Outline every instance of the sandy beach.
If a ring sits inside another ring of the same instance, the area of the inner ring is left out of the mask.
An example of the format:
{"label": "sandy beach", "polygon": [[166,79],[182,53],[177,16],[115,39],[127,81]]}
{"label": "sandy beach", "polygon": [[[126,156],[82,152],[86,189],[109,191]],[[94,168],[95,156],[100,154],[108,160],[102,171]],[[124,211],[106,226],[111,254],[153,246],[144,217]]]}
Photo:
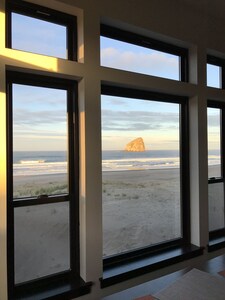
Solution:
{"label": "sandy beach", "polygon": [[104,247],[102,255],[107,256],[131,250],[172,239],[181,237],[180,218],[180,198],[179,169],[162,169],[160,170],[124,171],[116,172],[103,172],[103,243]]}
{"label": "sandy beach", "polygon": [[[143,247],[181,237],[181,219],[179,169],[172,168],[167,169],[120,171],[112,171],[103,172],[103,184],[102,188],[103,202],[103,257],[108,256]],[[53,205],[41,205],[29,207],[16,208],[15,212],[16,282],[25,281],[69,269],[69,262],[66,258],[69,253],[69,226],[68,203],[57,203]],[[15,181],[14,186],[16,193],[25,194],[31,191],[35,195],[49,191],[67,191],[65,175],[18,176]],[[210,212],[213,212],[210,220],[211,224],[215,224],[215,220],[221,224],[224,210],[221,200],[218,205],[213,195],[217,194],[215,188],[210,190]]]}

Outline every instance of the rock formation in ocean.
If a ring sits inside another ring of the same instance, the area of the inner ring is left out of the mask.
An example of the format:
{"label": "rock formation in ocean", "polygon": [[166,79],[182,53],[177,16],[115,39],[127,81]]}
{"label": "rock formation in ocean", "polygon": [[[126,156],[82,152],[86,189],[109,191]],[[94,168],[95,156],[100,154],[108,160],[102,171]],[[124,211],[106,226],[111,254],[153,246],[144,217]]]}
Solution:
{"label": "rock formation in ocean", "polygon": [[125,151],[132,152],[144,152],[145,150],[145,145],[143,140],[140,136],[139,138],[137,138],[128,143],[125,148]]}

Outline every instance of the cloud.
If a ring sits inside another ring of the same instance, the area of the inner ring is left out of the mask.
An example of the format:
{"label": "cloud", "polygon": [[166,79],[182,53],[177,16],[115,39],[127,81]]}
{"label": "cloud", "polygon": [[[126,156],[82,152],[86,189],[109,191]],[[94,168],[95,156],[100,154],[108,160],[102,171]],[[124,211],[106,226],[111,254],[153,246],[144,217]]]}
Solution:
{"label": "cloud", "polygon": [[63,111],[59,110],[49,111],[50,110],[44,111],[36,111],[32,112],[28,110],[24,109],[15,109],[13,113],[13,121],[14,125],[19,126],[17,125],[22,125],[37,126],[47,124],[65,124],[66,120],[66,115],[61,112]]}
{"label": "cloud", "polygon": [[166,130],[177,129],[179,124],[179,118],[178,114],[170,112],[164,113],[157,112],[137,111],[138,112],[130,111],[122,111],[102,110],[102,130],[105,131],[136,131],[157,130],[161,129]]}
{"label": "cloud", "polygon": [[26,86],[20,84],[16,84],[13,86],[14,100],[14,106],[16,109],[21,107],[23,106],[27,108],[29,107],[33,108],[37,106],[40,110],[40,107],[47,107],[51,106],[51,110],[54,110],[56,106],[60,107],[62,111],[66,109],[67,101],[66,91],[65,90],[61,90],[50,88],[31,86],[26,85]]}
{"label": "cloud", "polygon": [[165,53],[152,50],[149,50],[149,53],[128,51],[119,50],[111,47],[101,49],[101,65],[110,67],[120,69],[157,76],[174,79],[179,79],[179,59],[175,56],[169,55]]}

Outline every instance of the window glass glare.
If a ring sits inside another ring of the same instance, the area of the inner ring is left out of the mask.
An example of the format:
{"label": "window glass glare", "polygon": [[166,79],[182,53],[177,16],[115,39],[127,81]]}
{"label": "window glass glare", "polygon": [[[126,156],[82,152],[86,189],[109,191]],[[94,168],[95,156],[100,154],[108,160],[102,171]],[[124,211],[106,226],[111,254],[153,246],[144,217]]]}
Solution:
{"label": "window glass glare", "polygon": [[212,87],[219,88],[223,87],[221,85],[221,67],[219,66],[214,65],[210,64],[207,64],[207,86]]}
{"label": "window glass glare", "polygon": [[15,13],[12,13],[12,48],[14,49],[26,51],[49,56],[52,56],[65,59],[68,58],[67,47],[67,30],[66,26],[64,26],[31,17]]}
{"label": "window glass glare", "polygon": [[13,84],[13,194],[14,198],[31,197],[37,197],[43,195],[51,195],[68,193],[68,145],[67,104],[67,91],[57,89]]}
{"label": "window glass glare", "polygon": [[209,108],[207,109],[208,121],[208,176],[209,178],[216,177],[221,177],[221,109],[215,108]]}
{"label": "window glass glare", "polygon": [[180,60],[178,56],[136,45],[101,36],[101,65],[108,67],[134,72],[160,77],[177,80],[180,80],[180,66],[179,62]]}
{"label": "window glass glare", "polygon": [[182,236],[181,215],[180,166],[180,104],[169,103],[102,95],[102,169],[103,217],[103,252],[105,257],[172,240]]}

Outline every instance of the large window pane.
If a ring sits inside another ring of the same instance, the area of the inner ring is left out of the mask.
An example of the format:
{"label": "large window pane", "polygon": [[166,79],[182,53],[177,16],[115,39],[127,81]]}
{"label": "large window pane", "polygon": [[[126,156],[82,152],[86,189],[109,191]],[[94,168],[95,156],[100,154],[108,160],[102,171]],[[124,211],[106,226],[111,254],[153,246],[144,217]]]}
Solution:
{"label": "large window pane", "polygon": [[63,90],[17,84],[13,84],[13,194],[14,198],[31,197],[37,197],[43,195],[53,195],[57,194],[68,193],[68,153],[67,149],[68,145],[67,104],[67,91]]}
{"label": "large window pane", "polygon": [[39,19],[23,15],[16,13],[12,13],[12,48],[45,55],[58,57],[59,58],[68,58],[67,43],[67,30],[66,26],[64,26],[49,22]]}
{"label": "large window pane", "polygon": [[171,79],[178,80],[180,79],[180,60],[178,56],[163,52],[150,49],[132,44],[101,36],[101,65],[103,66],[129,71],[150,75]]}
{"label": "large window pane", "polygon": [[211,87],[220,88],[221,88],[221,67],[216,65],[208,64],[207,65],[207,86]]}
{"label": "large window pane", "polygon": [[209,202],[209,231],[220,229],[225,227],[224,218],[224,184],[225,183],[222,182],[218,183],[208,184]]}
{"label": "large window pane", "polygon": [[180,104],[168,103],[102,95],[102,176],[103,184],[102,188],[103,196],[103,248],[104,256],[113,255],[182,237],[181,212],[180,169]]}
{"label": "large window pane", "polygon": [[211,108],[211,107],[207,109],[208,119],[208,176],[209,178],[216,177],[221,177],[221,109],[215,108]]}
{"label": "large window pane", "polygon": [[56,273],[70,269],[69,222],[69,202],[61,202],[63,203],[58,203],[15,208],[15,222],[14,226],[15,234],[15,282],[16,284]]}

